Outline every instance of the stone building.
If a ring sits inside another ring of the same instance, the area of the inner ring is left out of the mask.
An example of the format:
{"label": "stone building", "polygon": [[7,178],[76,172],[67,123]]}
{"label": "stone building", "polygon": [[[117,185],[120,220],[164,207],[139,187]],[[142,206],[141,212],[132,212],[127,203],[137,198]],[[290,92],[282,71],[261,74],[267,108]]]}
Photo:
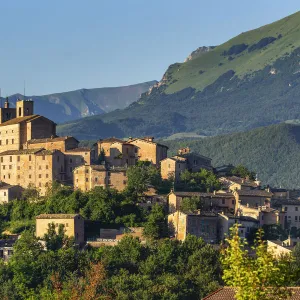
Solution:
{"label": "stone building", "polygon": [[185,213],[177,211],[168,215],[168,221],[169,233],[177,239],[183,241],[185,240],[188,234],[203,238],[205,242],[210,243],[216,243],[218,238],[217,234],[218,218],[217,214],[210,212],[201,211],[201,212],[197,214],[191,213]]}
{"label": "stone building", "polygon": [[73,172],[74,176],[74,188],[79,189],[83,191],[88,191],[98,186],[105,188],[114,188],[120,191],[124,190],[126,186],[127,182],[127,178],[126,173],[127,169],[124,167],[112,167],[110,168],[104,165],[85,165],[76,168]]}
{"label": "stone building", "polygon": [[201,201],[204,210],[213,210],[217,212],[222,211],[226,213],[228,212],[235,213],[236,209],[236,203],[234,195],[230,193],[214,193],[192,192],[175,192],[173,191],[168,195],[169,213],[173,213],[180,209],[181,202],[185,198],[198,197]]}
{"label": "stone building", "polygon": [[124,166],[132,166],[136,164],[138,157],[136,153],[135,146],[125,141],[115,138],[107,138],[109,139],[100,140],[96,143],[97,149],[98,157],[103,154],[104,155],[105,161],[108,165],[117,167]]}
{"label": "stone building", "polygon": [[16,185],[26,189],[29,186],[35,187],[39,189],[41,195],[45,194],[48,185],[55,180],[64,183],[73,184],[73,169],[83,164],[90,165],[95,159],[96,153],[91,148],[78,148],[79,141],[74,138],[69,136],[61,137],[56,136],[56,124],[50,120],[42,116],[33,114],[34,108],[33,101],[27,100],[19,100],[16,104],[16,108],[10,108],[7,100],[4,108],[0,108],[0,180],[4,183],[12,186]]}
{"label": "stone building", "polygon": [[270,207],[271,200],[272,196],[272,193],[265,190],[255,189],[240,189],[242,190],[237,190],[233,192],[234,195],[237,203],[246,206],[259,208],[257,207]]}
{"label": "stone building", "polygon": [[226,215],[222,213],[219,214],[218,215],[218,223],[219,239],[222,240],[227,236],[229,236],[230,232],[230,228],[235,224],[240,224],[239,229],[238,227],[240,237],[245,238],[247,238],[250,233],[252,228],[258,228],[260,224],[258,219],[247,216],[237,216],[230,214],[226,214]]}
{"label": "stone building", "polygon": [[0,153],[0,176],[3,182],[12,185],[17,185],[26,188],[30,186],[38,189],[41,195],[45,194],[47,187],[53,180],[64,181],[65,177],[65,166],[64,155],[61,151],[57,150],[33,149],[29,149],[27,150],[10,150]]}
{"label": "stone building", "polygon": [[178,155],[174,156],[170,158],[166,158],[161,161],[161,173],[162,179],[168,179],[172,178],[176,184],[181,181],[180,178],[181,173],[187,170],[191,172],[199,172],[201,169],[212,170],[211,159],[196,153],[190,152],[190,148],[183,148],[178,151]]}
{"label": "stone building", "polygon": [[154,142],[154,137],[146,137],[142,138],[130,138],[127,142],[130,144],[135,146],[135,151],[136,155],[140,161],[150,161],[154,166],[155,164],[158,168],[159,166],[160,161],[161,161],[166,158],[167,158],[167,153],[168,147],[164,145]]}
{"label": "stone building", "polygon": [[22,196],[21,195],[23,189],[19,186],[15,185],[11,185],[2,183],[1,185],[0,183],[0,204],[7,203],[12,200],[17,199],[18,199]]}
{"label": "stone building", "polygon": [[78,214],[42,214],[36,217],[36,237],[43,239],[45,234],[48,232],[49,224],[54,223],[57,230],[58,230],[60,224],[64,225],[65,235],[69,237],[73,237],[76,244],[80,244],[84,242],[84,220],[82,216]]}
{"label": "stone building", "polygon": [[249,179],[241,178],[236,176],[232,176],[230,177],[222,177],[219,179],[223,186],[227,188],[228,190],[232,191],[241,190],[245,190],[258,189],[260,185],[260,182],[258,181],[254,181]]}

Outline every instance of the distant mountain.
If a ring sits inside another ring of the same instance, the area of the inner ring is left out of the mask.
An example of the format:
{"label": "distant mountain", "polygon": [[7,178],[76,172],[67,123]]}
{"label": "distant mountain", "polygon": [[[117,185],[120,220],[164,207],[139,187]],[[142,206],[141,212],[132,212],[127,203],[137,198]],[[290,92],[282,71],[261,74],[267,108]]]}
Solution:
{"label": "distant mountain", "polygon": [[[53,94],[40,96],[29,96],[25,98],[35,100],[35,112],[39,114],[44,115],[58,123],[62,123],[68,121],[88,116],[101,114],[110,112],[116,109],[122,109],[134,102],[138,100],[140,96],[152,86],[158,82],[155,81],[146,82],[128,86],[87,89],[83,89],[67,92]],[[9,100],[13,106],[18,98],[24,99],[24,95],[16,94],[9,97]],[[2,103],[5,101],[2,97]]]}
{"label": "distant mountain", "polygon": [[211,137],[170,141],[163,141],[163,143],[170,147],[169,152],[170,155],[176,153],[178,148],[189,146],[194,151],[212,158],[214,167],[231,163],[234,165],[241,164],[258,173],[258,177],[265,184],[271,184],[272,186],[290,188],[300,188],[300,125],[288,124],[279,124],[255,129],[247,132]]}
{"label": "distant mountain", "polygon": [[247,130],[258,127],[282,122],[291,119],[300,119],[300,67],[299,63],[300,51],[300,11],[292,15],[274,23],[243,33],[223,44],[194,58],[183,63],[176,63],[170,66],[159,83],[155,85],[138,100],[125,109],[116,111],[103,115],[86,118],[63,125],[59,129],[61,133],[66,133],[85,138],[92,137],[96,138],[112,135],[121,136],[134,136],[151,135],[165,137],[178,133],[195,133],[201,135],[216,135]]}

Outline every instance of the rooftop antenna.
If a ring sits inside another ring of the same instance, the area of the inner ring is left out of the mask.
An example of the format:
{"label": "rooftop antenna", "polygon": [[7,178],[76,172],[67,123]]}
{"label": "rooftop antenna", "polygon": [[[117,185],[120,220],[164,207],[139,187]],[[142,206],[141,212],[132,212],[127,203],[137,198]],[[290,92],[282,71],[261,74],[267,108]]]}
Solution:
{"label": "rooftop antenna", "polygon": [[25,79],[24,81],[24,101],[25,99]]}

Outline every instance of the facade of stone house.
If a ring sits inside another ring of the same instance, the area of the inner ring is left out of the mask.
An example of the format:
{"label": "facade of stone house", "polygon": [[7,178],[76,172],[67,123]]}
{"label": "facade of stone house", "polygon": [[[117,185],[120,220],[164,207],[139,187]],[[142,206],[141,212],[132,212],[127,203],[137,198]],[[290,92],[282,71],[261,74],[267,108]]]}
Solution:
{"label": "facade of stone house", "polygon": [[161,161],[161,177],[166,180],[170,179],[177,183],[181,181],[180,178],[181,173],[185,171],[187,168],[187,163],[185,158],[181,158],[171,157],[172,158],[167,158]]}
{"label": "facade of stone house", "polygon": [[247,216],[236,216],[231,214],[227,214],[219,213],[218,216],[218,236],[220,240],[222,240],[227,236],[230,234],[230,229],[235,223],[240,224],[239,229],[239,233],[240,237],[245,238],[247,238],[248,234],[250,233],[252,228],[258,228],[260,224],[258,219]]}
{"label": "facade of stone house", "polygon": [[15,185],[3,184],[4,183],[0,184],[0,204],[7,203],[12,200],[16,199],[20,199],[23,189],[19,186]]}
{"label": "facade of stone house", "polygon": [[127,182],[127,177],[126,173],[127,169],[123,167],[117,167],[109,168],[104,165],[86,165],[75,168],[73,172],[74,180],[74,188],[79,189],[83,191],[88,191],[98,186],[105,188],[113,188],[121,191],[125,189]]}
{"label": "facade of stone house", "polygon": [[84,242],[84,220],[82,216],[78,214],[41,214],[36,217],[36,237],[43,239],[45,234],[48,232],[49,224],[54,223],[57,231],[60,225],[60,224],[64,225],[65,235],[69,237],[73,237],[76,244],[80,244]]}
{"label": "facade of stone house", "polygon": [[208,243],[216,243],[218,239],[217,232],[218,221],[218,217],[216,213],[202,211],[197,214],[189,213],[185,213],[177,211],[168,215],[168,226],[171,236],[179,240],[184,241],[188,234],[203,238],[204,241]]}
{"label": "facade of stone house", "polygon": [[135,146],[135,152],[138,159],[138,160],[143,161],[147,161],[151,162],[155,166],[159,167],[160,161],[161,161],[166,158],[167,158],[167,153],[168,147],[164,145],[154,142],[154,138],[152,137],[146,137],[142,138],[138,138],[130,139],[126,142]]}
{"label": "facade of stone house", "polygon": [[197,197],[201,199],[203,209],[207,211],[208,210],[220,211],[227,212],[235,213],[236,209],[236,201],[234,195],[230,193],[214,193],[192,192],[177,192],[172,191],[168,196],[169,213],[173,213],[180,209],[181,202],[185,198]]}
{"label": "facade of stone house", "polygon": [[258,208],[259,207],[270,207],[271,200],[272,196],[272,193],[265,190],[253,189],[245,190],[241,189],[243,190],[235,190],[233,193],[236,199],[236,202],[241,205]]}

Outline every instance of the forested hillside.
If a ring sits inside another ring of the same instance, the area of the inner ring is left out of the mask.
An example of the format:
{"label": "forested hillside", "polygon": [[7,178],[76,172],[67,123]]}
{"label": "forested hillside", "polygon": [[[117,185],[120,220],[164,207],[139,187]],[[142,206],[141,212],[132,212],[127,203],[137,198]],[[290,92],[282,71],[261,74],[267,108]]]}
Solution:
{"label": "forested hillside", "polygon": [[120,137],[150,135],[166,137],[179,132],[193,132],[203,135],[215,135],[247,130],[262,126],[279,123],[291,119],[300,119],[300,68],[299,64],[300,48],[300,12],[279,21],[248,32],[243,33],[227,42],[191,60],[171,65],[164,75],[162,80],[148,92],[144,93],[139,100],[123,110],[119,110],[100,116],[94,116],[59,126],[59,133],[73,135],[83,139],[103,137],[114,135]]}
{"label": "forested hillside", "polygon": [[265,184],[270,184],[277,187],[294,188],[300,188],[300,126],[291,124],[281,124],[277,125],[273,125],[256,129],[246,132],[206,138],[168,141],[163,142],[170,147],[170,155],[174,154],[181,147],[189,146],[194,151],[212,158],[214,166],[218,166],[231,163],[235,165],[241,164],[258,173],[258,177]]}

